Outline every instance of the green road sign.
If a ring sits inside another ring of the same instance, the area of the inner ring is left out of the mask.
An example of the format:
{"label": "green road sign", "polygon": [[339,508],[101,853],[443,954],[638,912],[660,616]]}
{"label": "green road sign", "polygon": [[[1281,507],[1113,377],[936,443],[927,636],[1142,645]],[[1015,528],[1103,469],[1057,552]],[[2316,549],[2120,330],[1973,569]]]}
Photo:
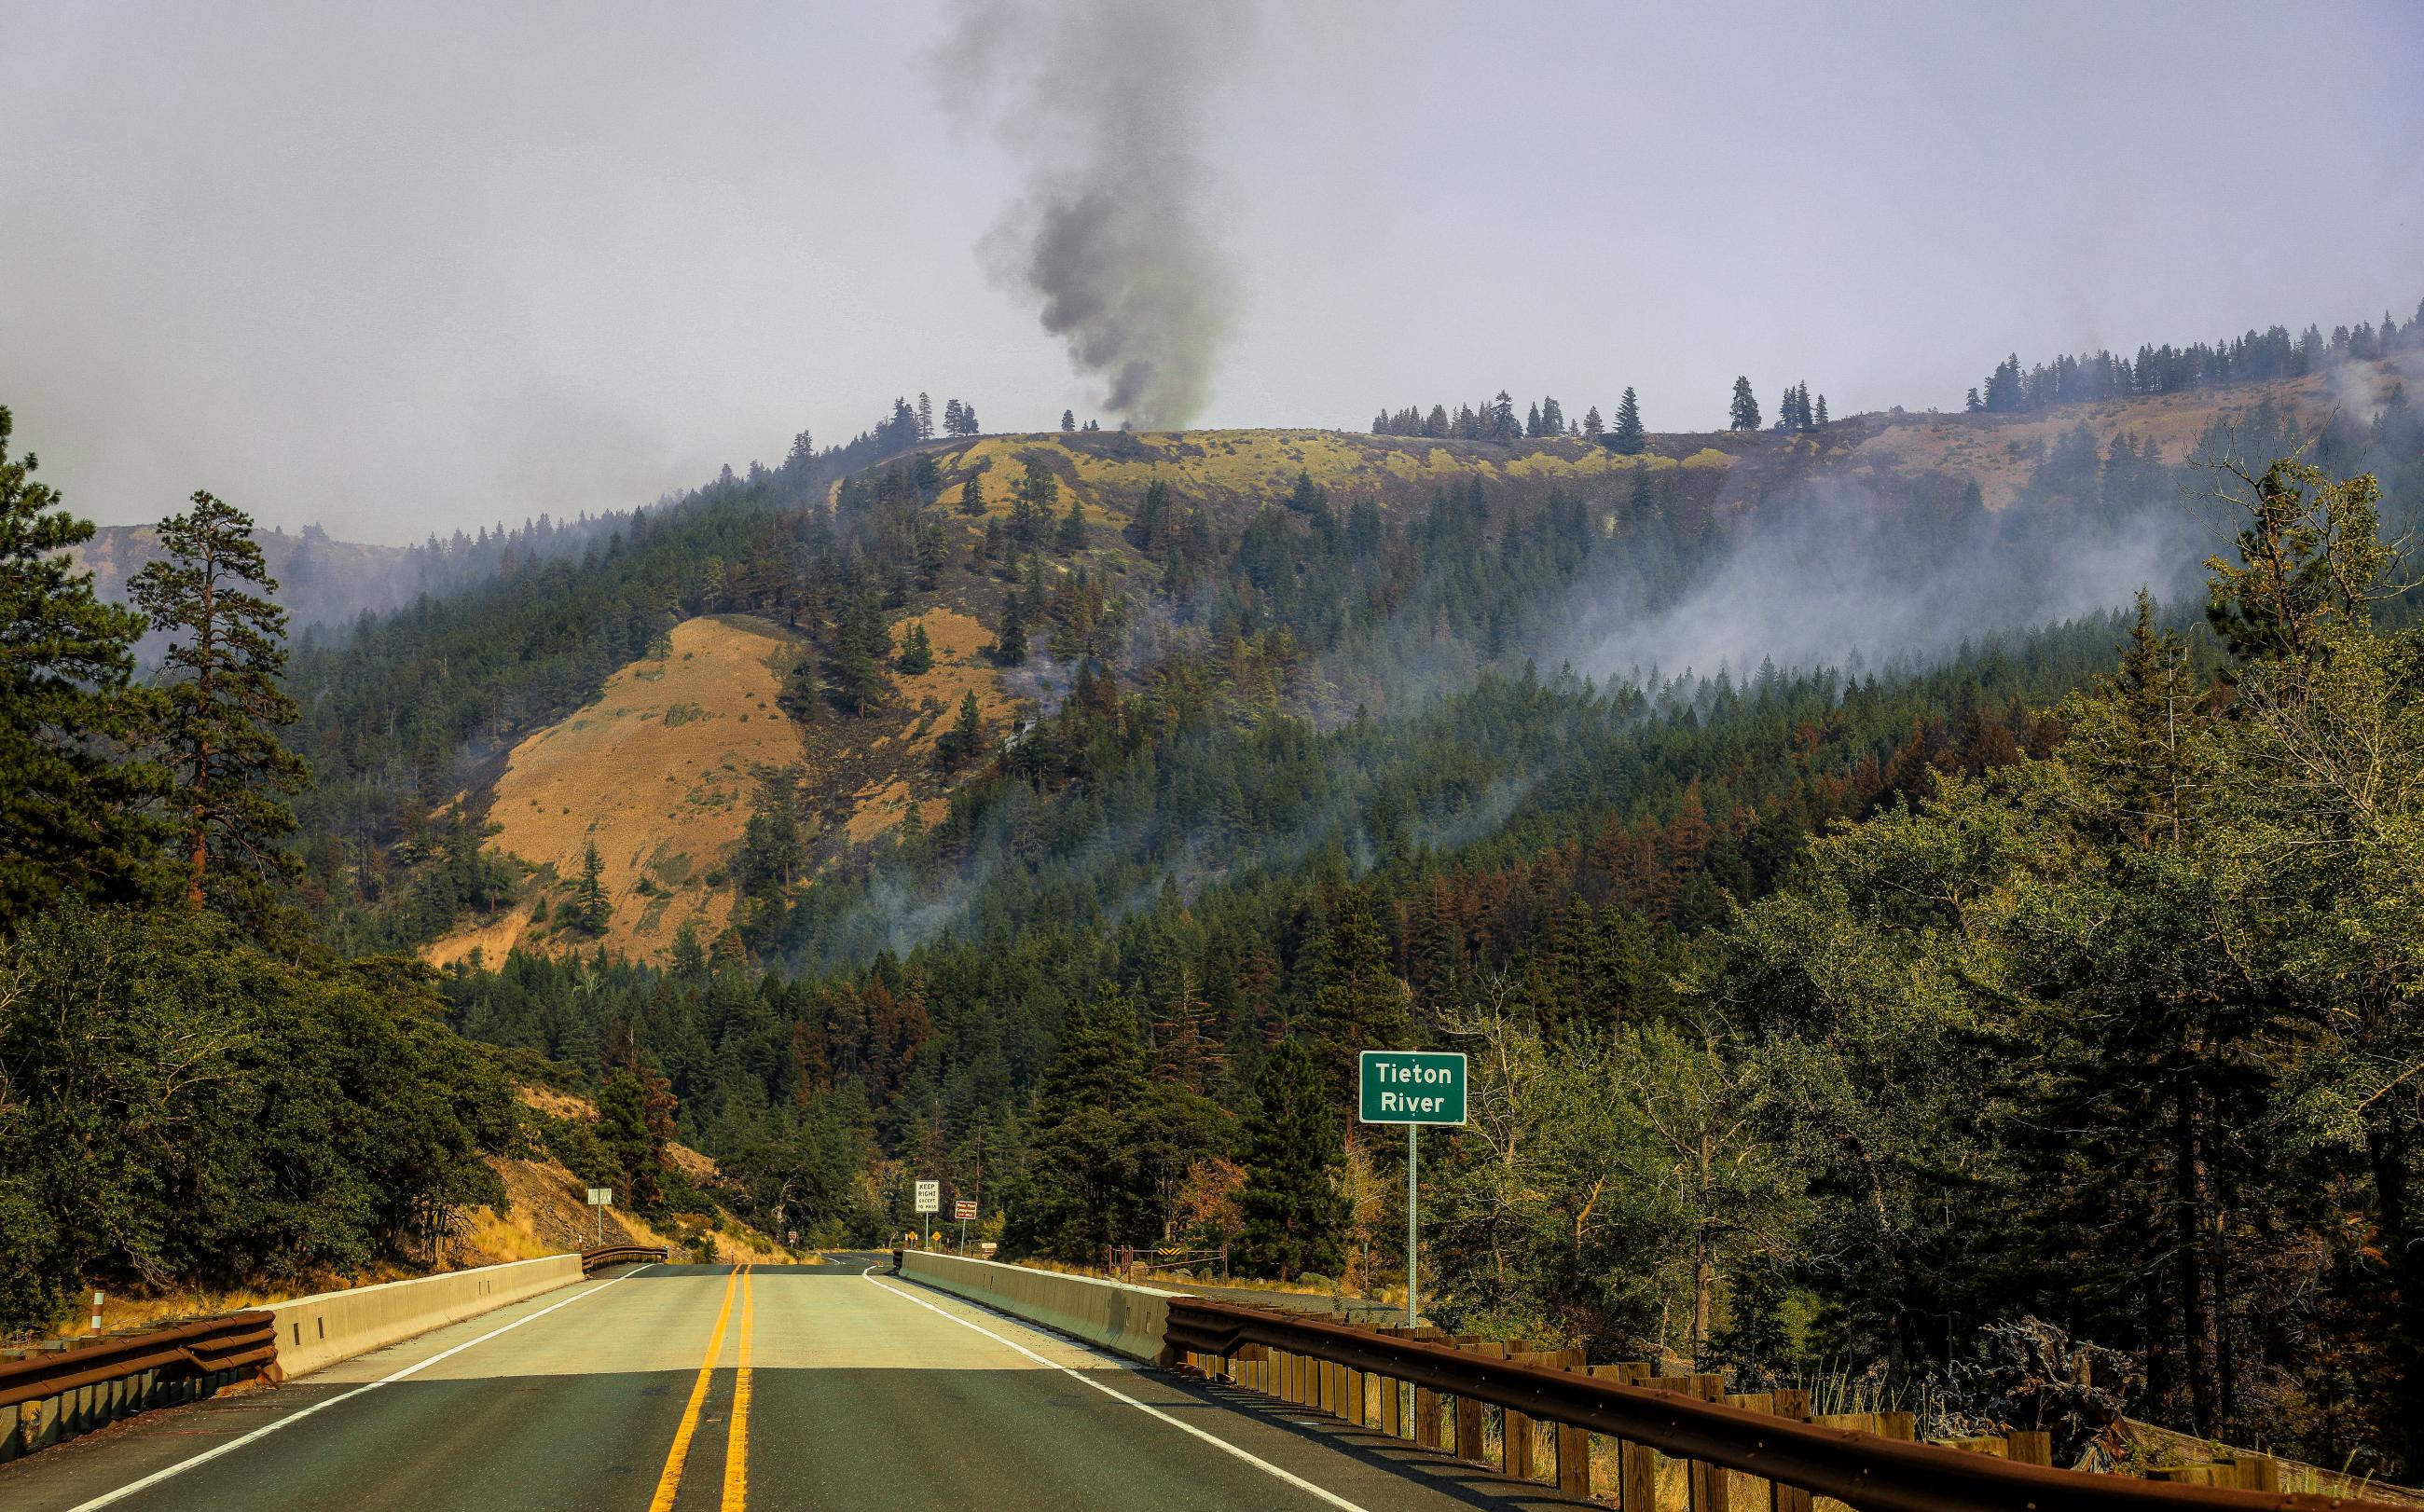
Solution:
{"label": "green road sign", "polygon": [[1462,1125],[1466,1121],[1466,1056],[1460,1053],[1366,1050],[1360,1055],[1360,1120],[1367,1123]]}

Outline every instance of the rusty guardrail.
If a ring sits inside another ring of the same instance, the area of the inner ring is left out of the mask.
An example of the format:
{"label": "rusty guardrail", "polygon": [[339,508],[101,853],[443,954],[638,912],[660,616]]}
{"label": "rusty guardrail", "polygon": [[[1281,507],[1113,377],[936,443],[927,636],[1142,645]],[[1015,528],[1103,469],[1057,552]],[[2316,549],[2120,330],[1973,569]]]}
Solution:
{"label": "rusty guardrail", "polygon": [[35,1348],[19,1359],[0,1361],[0,1463],[152,1408],[173,1405],[209,1394],[230,1377],[246,1373],[279,1380],[274,1316],[266,1311],[250,1311],[59,1348]]}
{"label": "rusty guardrail", "polygon": [[[2265,1508],[2294,1512],[2376,1505],[2351,1498],[2178,1485],[2061,1470],[1818,1424],[1615,1378],[1264,1309],[1173,1296],[1166,1338],[1170,1350],[1218,1361],[1223,1375],[1233,1361],[1267,1359],[1268,1350],[1389,1382],[1387,1423],[1393,1432],[1400,1415],[1395,1392],[1409,1383],[1430,1432],[1414,1431],[1415,1441],[1437,1447],[1441,1396],[1458,1399],[1459,1456],[1471,1458],[1482,1435],[1477,1409],[1468,1416],[1463,1404],[1495,1405],[1522,1428],[1522,1459],[1528,1475],[1533,1421],[1619,1440],[1627,1512],[1636,1512],[1636,1496],[1655,1484],[1643,1450],[1772,1482],[1775,1507],[1809,1507],[1810,1494],[1829,1496],[1865,1512],[2141,1512],[2162,1508]],[[1333,1386],[1321,1370],[1277,1374],[1284,1394],[1329,1405],[1342,1390],[1355,1398],[1351,1421],[1363,1421],[1362,1381]],[[1694,1506],[1724,1505],[1724,1476],[1694,1474]],[[1559,1435],[1561,1483],[1567,1440]],[[1516,1439],[1503,1435],[1511,1462]]]}
{"label": "rusty guardrail", "polygon": [[268,1312],[251,1311],[109,1339],[102,1343],[57,1350],[40,1349],[25,1359],[0,1364],[0,1408],[38,1400],[152,1370],[169,1377],[204,1376],[253,1366],[274,1366],[276,1351],[273,1317]]}
{"label": "rusty guardrail", "polygon": [[664,1262],[669,1252],[667,1247],[615,1246],[583,1250],[581,1257],[584,1276],[593,1274],[602,1268],[614,1265],[644,1262]]}

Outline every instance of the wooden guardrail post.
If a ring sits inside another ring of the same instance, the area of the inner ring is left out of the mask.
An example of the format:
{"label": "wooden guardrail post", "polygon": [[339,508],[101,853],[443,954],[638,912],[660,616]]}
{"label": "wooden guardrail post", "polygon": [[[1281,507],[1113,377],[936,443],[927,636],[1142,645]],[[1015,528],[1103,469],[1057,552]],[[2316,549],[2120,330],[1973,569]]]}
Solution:
{"label": "wooden guardrail post", "polygon": [[[1533,1436],[1531,1419],[1511,1409],[1503,1409],[1501,1415],[1501,1462],[1503,1472],[1510,1478],[1528,1480],[1533,1476]],[[1545,1364],[1553,1362],[1555,1356],[1539,1352],[1513,1352],[1507,1357],[1512,1361],[1527,1363]]]}
{"label": "wooden guardrail post", "polygon": [[[1731,1512],[1730,1472],[1723,1466],[1698,1460],[1688,1461],[1687,1479],[1692,1512]],[[1724,1398],[1722,1375],[1699,1373],[1678,1377],[1678,1390],[1701,1401],[1721,1402]]]}
{"label": "wooden guardrail post", "polygon": [[[1743,1483],[1733,1487],[1734,1499],[1751,1509],[1772,1508],[1776,1488],[1773,1482],[1763,1477],[1737,1472]],[[1716,1398],[1727,1404],[1764,1414],[1774,1413],[1773,1393],[1726,1393]]]}
{"label": "wooden guardrail post", "polygon": [[[1771,1393],[1771,1410],[1778,1416],[1801,1420],[1808,1419],[1810,1404],[1808,1391],[1801,1389],[1781,1389]],[[1773,1482],[1772,1504],[1773,1512],[1812,1512],[1813,1497],[1807,1489]]]}
{"label": "wooden guardrail post", "polygon": [[[1487,1406],[1476,1398],[1456,1397],[1456,1440],[1453,1451],[1458,1458],[1478,1462],[1482,1460],[1485,1452]],[[1506,1359],[1508,1352],[1505,1345],[1459,1340],[1457,1346],[1468,1352],[1493,1359]]]}
{"label": "wooden guardrail post", "polygon": [[[1587,1430],[1561,1423],[1554,1425],[1555,1481],[1561,1495],[1580,1500],[1590,1499],[1590,1436]],[[1556,1361],[1560,1367],[1577,1373],[1587,1372],[1587,1356],[1580,1348],[1561,1352]]]}

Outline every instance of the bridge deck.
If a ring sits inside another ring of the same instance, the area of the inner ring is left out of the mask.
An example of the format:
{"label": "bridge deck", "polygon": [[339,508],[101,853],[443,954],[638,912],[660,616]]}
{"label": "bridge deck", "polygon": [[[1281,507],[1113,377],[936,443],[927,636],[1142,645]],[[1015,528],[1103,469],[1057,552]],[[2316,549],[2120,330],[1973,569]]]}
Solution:
{"label": "bridge deck", "polygon": [[[910,1283],[864,1274],[873,1256],[815,1267],[643,1266],[517,1304],[283,1385],[144,1416],[0,1469],[0,1505],[20,1512],[92,1508],[391,1509],[605,1508],[686,1512],[893,1503],[1058,1512],[1093,1508],[1555,1506],[1554,1495],[1252,1397],[1114,1361],[1051,1334]],[[746,1410],[738,1413],[744,1350],[749,1370]],[[688,1446],[676,1473],[667,1466],[680,1440]]]}

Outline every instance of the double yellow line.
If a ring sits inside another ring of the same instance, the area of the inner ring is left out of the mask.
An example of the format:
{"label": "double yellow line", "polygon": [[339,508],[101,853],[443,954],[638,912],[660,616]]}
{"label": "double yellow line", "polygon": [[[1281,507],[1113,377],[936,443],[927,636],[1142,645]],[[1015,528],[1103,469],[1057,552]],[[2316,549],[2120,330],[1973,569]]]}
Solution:
{"label": "double yellow line", "polygon": [[722,1350],[737,1289],[741,1303],[736,1387],[728,1429],[721,1504],[723,1512],[744,1512],[746,1498],[747,1424],[752,1396],[751,1360],[754,1315],[751,1266],[745,1264],[731,1272],[708,1346],[650,1504],[650,1512],[672,1512],[686,1460]]}

